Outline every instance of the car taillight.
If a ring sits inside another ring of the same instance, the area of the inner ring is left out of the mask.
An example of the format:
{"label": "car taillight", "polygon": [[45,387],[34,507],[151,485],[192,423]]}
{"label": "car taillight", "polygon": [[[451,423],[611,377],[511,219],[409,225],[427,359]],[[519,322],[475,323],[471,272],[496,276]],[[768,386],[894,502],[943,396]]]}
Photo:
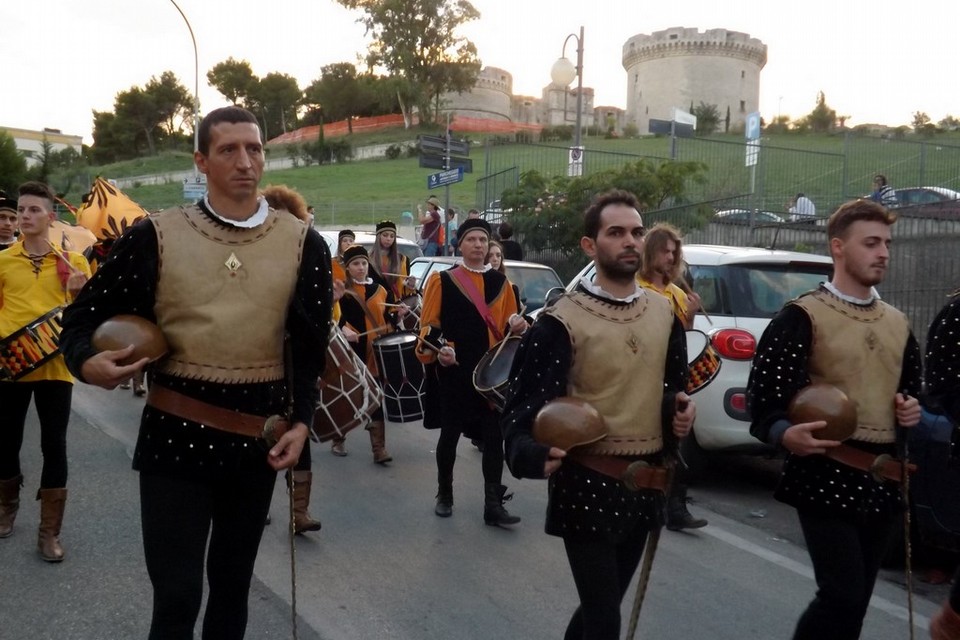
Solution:
{"label": "car taillight", "polygon": [[756,340],[752,334],[747,331],[740,329],[729,328],[720,330],[715,333],[711,336],[712,343],[716,350],[725,358],[737,360],[745,360],[752,359],[755,353],[756,347]]}

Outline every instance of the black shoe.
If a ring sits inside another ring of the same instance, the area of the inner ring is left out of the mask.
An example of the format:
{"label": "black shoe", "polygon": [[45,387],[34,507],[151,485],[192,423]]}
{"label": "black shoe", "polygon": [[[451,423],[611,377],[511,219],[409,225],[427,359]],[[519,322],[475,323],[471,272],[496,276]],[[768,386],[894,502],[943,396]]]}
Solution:
{"label": "black shoe", "polygon": [[707,525],[708,521],[702,518],[696,518],[689,513],[686,506],[686,500],[671,500],[671,502],[676,502],[668,507],[666,528],[671,531],[679,531],[685,529],[696,529],[701,528]]}
{"label": "black shoe", "polygon": [[471,439],[471,444],[474,446],[482,453],[484,452],[484,444],[483,440],[477,439]]}
{"label": "black shoe", "polygon": [[440,517],[450,517],[452,514],[453,501],[452,486],[446,487],[441,486],[438,491],[436,498],[435,514]]}
{"label": "black shoe", "polygon": [[522,518],[510,514],[503,505],[504,502],[512,498],[512,494],[506,494],[507,487],[496,483],[485,483],[485,492],[484,519],[485,525],[494,526],[503,526],[516,524],[520,522]]}

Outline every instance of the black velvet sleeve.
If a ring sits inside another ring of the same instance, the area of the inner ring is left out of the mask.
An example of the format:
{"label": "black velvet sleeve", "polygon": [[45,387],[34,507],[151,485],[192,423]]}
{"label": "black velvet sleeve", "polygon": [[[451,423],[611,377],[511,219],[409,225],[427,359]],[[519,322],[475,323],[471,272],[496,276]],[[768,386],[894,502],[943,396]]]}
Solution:
{"label": "black velvet sleeve", "polygon": [[795,394],[810,383],[807,367],[813,335],[810,319],[800,307],[788,303],[771,321],[760,339],[747,385],[747,401],[752,420],[750,430],[751,435],[766,443],[778,444],[783,431],[790,424],[787,420],[787,407]]}
{"label": "black velvet sleeve", "polygon": [[676,412],[676,394],[685,389],[689,372],[687,355],[685,331],[679,319],[675,317],[669,340],[664,373],[664,391],[661,410],[663,435],[666,448],[676,447],[678,443],[673,433],[672,426],[673,418]]}
{"label": "black velvet sleeve", "polygon": [[537,413],[546,403],[567,394],[568,375],[572,360],[572,351],[569,334],[560,322],[549,316],[541,316],[524,334],[512,367],[508,392],[501,423],[504,436],[506,462],[512,474],[518,478],[543,478],[544,466],[548,456],[549,447],[535,441],[531,433],[534,419]]}
{"label": "black velvet sleeve", "polygon": [[75,300],[64,312],[60,347],[70,372],[82,381],[81,370],[84,361],[97,353],[91,343],[92,334],[102,322],[118,314],[134,314],[155,322],[154,307],[158,267],[158,247],[156,233],[152,223],[145,218],[127,230],[114,244],[109,254]]}
{"label": "black velvet sleeve", "polygon": [[317,398],[317,380],[324,367],[332,313],[332,288],[331,257],[326,243],[315,229],[310,229],[307,234],[296,287],[287,322],[287,329],[292,349],[292,383],[293,400],[292,421],[311,424]]}
{"label": "black velvet sleeve", "polygon": [[956,296],[940,311],[932,323],[927,334],[926,357],[926,391],[925,406],[938,413],[945,413],[956,423],[960,422],[960,296]]}

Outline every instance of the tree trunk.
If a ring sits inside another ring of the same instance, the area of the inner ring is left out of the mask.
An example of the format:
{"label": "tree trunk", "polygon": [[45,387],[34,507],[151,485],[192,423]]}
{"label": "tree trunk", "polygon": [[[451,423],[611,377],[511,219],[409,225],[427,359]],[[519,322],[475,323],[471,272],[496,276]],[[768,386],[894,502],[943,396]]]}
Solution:
{"label": "tree trunk", "polygon": [[408,110],[401,95],[400,91],[397,91],[398,102],[400,106],[402,115],[404,120],[404,125],[405,129],[409,129],[411,126],[411,115]]}

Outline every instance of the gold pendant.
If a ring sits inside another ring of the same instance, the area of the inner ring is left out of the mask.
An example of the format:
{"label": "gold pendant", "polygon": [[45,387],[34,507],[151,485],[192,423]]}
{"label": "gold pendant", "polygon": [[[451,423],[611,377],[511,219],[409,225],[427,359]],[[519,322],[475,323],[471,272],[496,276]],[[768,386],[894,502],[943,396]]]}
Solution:
{"label": "gold pendant", "polygon": [[874,330],[869,330],[866,339],[866,344],[869,350],[871,351],[875,350],[877,346],[879,341],[877,335],[872,331]]}
{"label": "gold pendant", "polygon": [[242,265],[242,264],[233,251],[224,264],[231,273],[236,273]]}
{"label": "gold pendant", "polygon": [[638,338],[632,332],[626,342],[628,346],[634,354],[637,354],[640,346]]}

